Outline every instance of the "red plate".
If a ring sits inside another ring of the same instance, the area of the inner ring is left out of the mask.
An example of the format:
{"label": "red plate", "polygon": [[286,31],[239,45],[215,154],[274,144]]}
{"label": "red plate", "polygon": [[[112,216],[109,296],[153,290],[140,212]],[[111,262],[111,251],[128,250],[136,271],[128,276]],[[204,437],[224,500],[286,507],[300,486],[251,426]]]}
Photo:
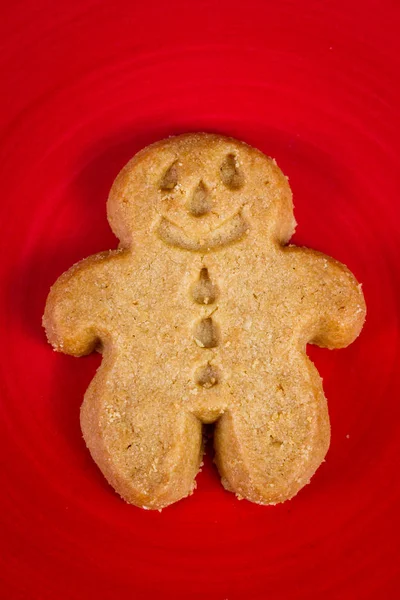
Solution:
{"label": "red plate", "polygon": [[[142,598],[231,600],[244,599],[399,599],[399,488],[400,392],[398,309],[400,297],[400,213],[398,184],[400,6],[391,0],[259,1],[146,2],[85,0],[62,2],[28,0],[7,3],[2,7],[0,68],[1,182],[1,424],[2,492],[0,499],[2,530],[1,598],[37,600]],[[51,352],[40,325],[48,288],[59,274],[80,258],[117,245],[106,221],[105,199],[117,171],[139,148],[169,134],[200,130],[221,132],[243,139],[275,157],[292,182],[299,225],[294,241],[323,251],[346,263],[363,283],[368,307],[368,319],[361,337],[348,349],[336,351],[309,349],[324,379],[332,423],[332,443],[326,461],[308,486],[293,501],[274,507],[255,506],[224,491],[210,459],[199,476],[196,494],[161,512],[145,512],[122,502],[107,484],[85,449],[79,426],[79,405],[101,358],[93,356],[79,360]]]}

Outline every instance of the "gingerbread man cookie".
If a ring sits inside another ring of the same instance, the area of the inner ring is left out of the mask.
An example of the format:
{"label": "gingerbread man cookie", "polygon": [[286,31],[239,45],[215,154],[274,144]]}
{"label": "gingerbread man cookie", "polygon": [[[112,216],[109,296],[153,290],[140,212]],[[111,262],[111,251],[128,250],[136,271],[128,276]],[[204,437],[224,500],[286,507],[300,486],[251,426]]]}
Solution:
{"label": "gingerbread man cookie", "polygon": [[327,407],[319,374],[305,352],[307,342],[332,349],[349,345],[359,334],[366,314],[361,287],[346,267],[319,252],[287,245],[295,226],[289,183],[274,161],[242,142],[216,135],[190,134],[166,139],[142,150],[124,167],[113,184],[108,201],[108,221],[121,242],[119,249],[86,258],[61,276],[50,291],[43,320],[49,341],[55,349],[78,357],[98,349],[103,355],[102,364],[86,392],[81,411],[81,426],[88,449],[109,482],[126,501],[145,508],[160,509],[192,493],[202,459],[202,423],[215,423],[214,441],[217,465],[225,488],[255,503],[273,504],[293,497],[310,479],[328,451],[330,431]]}

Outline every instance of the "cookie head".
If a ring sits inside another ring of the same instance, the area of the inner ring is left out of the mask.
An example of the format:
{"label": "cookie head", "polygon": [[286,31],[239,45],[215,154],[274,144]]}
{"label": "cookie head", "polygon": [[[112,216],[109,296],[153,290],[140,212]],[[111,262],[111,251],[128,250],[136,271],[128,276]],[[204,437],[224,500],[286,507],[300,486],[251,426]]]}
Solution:
{"label": "cookie head", "polygon": [[242,142],[210,134],[187,134],[166,139],[142,150],[129,162],[116,179],[110,193],[108,204],[109,220],[114,232],[119,238],[123,246],[130,246],[135,241],[135,233],[139,231],[153,233],[170,245],[183,249],[197,251],[214,250],[239,240],[245,233],[254,228],[259,229],[262,237],[284,243],[291,237],[295,224],[293,215],[291,193],[287,180],[273,160]]}

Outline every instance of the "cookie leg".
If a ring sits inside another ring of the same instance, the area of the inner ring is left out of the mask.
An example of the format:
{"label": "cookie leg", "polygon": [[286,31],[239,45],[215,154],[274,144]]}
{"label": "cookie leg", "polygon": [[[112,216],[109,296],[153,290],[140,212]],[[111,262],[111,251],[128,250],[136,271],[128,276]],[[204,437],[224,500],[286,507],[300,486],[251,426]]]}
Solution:
{"label": "cookie leg", "polygon": [[230,411],[225,413],[216,424],[214,443],[216,452],[216,462],[225,487],[239,496],[260,504],[274,504],[293,497],[310,479],[324,458],[329,446],[330,430],[327,408],[320,378],[313,364],[304,356],[290,363],[291,369],[290,373],[277,373],[265,384],[265,397],[249,394],[245,400],[242,394]]}
{"label": "cookie leg", "polygon": [[196,485],[194,479],[198,471],[202,457],[202,438],[201,423],[191,414],[177,409],[168,399],[150,395],[145,397],[140,397],[137,390],[122,389],[120,379],[106,367],[101,367],[87,390],[81,412],[81,425],[85,441],[95,461],[111,485],[126,501],[140,507],[154,509],[160,509],[190,494]]}

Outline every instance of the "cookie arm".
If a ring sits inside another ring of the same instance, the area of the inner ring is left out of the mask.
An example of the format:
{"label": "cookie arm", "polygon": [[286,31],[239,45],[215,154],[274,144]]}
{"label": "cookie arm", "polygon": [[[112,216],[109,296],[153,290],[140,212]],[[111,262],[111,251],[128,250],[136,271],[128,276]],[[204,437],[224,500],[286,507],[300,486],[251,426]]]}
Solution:
{"label": "cookie arm", "polygon": [[81,261],[62,274],[52,287],[48,296],[43,317],[43,324],[48,340],[55,350],[76,356],[81,356],[91,353],[102,339],[102,325],[107,322],[108,315],[107,302],[105,302],[105,292],[109,286],[109,264],[113,253],[105,252],[90,257]]}
{"label": "cookie arm", "polygon": [[359,334],[365,321],[366,307],[361,287],[354,276],[345,265],[321,253],[304,248],[289,247],[285,252],[288,259],[288,271],[291,279],[297,314],[304,316],[305,327],[303,333],[305,342],[328,348],[339,348],[347,346],[354,341]]}

